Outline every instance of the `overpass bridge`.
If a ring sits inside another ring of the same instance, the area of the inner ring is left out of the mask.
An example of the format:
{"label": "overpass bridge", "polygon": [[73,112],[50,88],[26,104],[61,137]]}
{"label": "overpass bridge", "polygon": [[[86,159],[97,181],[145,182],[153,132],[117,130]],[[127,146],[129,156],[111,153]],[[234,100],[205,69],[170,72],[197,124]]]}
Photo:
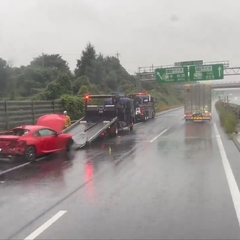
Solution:
{"label": "overpass bridge", "polygon": [[[204,82],[204,84],[211,84],[211,88],[214,89],[224,89],[228,88],[226,89],[240,88],[240,81],[230,81],[228,82],[223,82],[225,83],[218,82],[216,83]],[[202,82],[190,82],[192,83],[185,82],[187,83],[177,84],[173,84],[171,85],[179,89],[183,89],[185,88],[185,84],[191,84],[189,85],[193,84],[200,83]]]}
{"label": "overpass bridge", "polygon": [[220,82],[216,83],[211,83],[211,85],[212,89],[216,89],[227,88],[240,88],[240,82],[236,81],[234,82],[230,81],[232,82],[228,81],[230,82],[218,83]]}

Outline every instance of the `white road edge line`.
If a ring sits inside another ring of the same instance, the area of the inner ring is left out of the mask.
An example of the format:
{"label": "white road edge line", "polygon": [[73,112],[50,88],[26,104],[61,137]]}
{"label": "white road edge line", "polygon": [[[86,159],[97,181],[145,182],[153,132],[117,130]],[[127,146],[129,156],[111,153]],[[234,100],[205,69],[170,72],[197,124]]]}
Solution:
{"label": "white road edge line", "polygon": [[151,140],[149,141],[150,143],[154,142],[154,141],[168,130],[169,129],[166,129],[163,131]]}
{"label": "white road edge line", "polygon": [[36,230],[24,239],[25,240],[33,240],[46,230],[48,228],[61,217],[68,211],[60,211],[56,214],[50,219],[41,226]]}
{"label": "white road edge line", "polygon": [[234,206],[236,213],[239,225],[240,227],[240,194],[235,178],[233,173],[228,159],[222,142],[219,132],[217,128],[216,123],[214,123],[214,128],[218,145],[220,153],[222,160],[223,165],[227,180],[231,195]]}

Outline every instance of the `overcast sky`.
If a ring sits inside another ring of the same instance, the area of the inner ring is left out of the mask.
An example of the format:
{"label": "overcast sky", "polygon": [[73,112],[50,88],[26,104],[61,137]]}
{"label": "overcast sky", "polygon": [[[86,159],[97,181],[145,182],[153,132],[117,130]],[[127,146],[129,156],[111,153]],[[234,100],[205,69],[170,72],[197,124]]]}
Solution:
{"label": "overcast sky", "polygon": [[213,61],[229,60],[231,66],[240,66],[240,0],[119,0],[0,0],[0,57],[11,61],[16,66],[28,64],[32,59],[43,51],[48,54],[59,53],[69,62],[71,69],[75,69],[76,61],[89,40],[95,47],[97,52],[101,52],[105,55],[113,55],[119,52],[122,65],[131,73],[136,72],[139,66],[160,65],[168,65],[178,61],[198,60]]}

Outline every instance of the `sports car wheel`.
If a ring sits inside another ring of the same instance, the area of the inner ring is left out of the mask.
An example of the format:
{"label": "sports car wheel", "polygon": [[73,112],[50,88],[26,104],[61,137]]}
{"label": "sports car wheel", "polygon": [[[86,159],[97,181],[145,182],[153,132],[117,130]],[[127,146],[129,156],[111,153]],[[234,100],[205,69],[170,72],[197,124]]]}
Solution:
{"label": "sports car wheel", "polygon": [[75,148],[73,147],[74,143],[75,142],[71,139],[67,144],[66,149],[67,158],[68,160],[72,160],[75,156]]}
{"label": "sports car wheel", "polygon": [[36,150],[34,146],[27,146],[25,150],[25,157],[27,161],[34,161],[36,158]]}
{"label": "sports car wheel", "polygon": [[69,152],[72,148],[73,143],[74,143],[72,139],[70,141],[69,139],[69,143],[68,141],[66,148],[66,151]]}

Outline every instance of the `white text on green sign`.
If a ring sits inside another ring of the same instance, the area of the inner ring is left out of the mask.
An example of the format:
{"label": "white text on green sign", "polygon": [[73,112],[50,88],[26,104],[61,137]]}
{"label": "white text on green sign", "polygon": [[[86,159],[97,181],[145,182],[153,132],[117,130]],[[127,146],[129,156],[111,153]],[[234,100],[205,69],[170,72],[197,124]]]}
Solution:
{"label": "white text on green sign", "polygon": [[196,68],[195,66],[195,71],[198,72],[212,72],[212,66],[197,66]]}
{"label": "white text on green sign", "polygon": [[188,79],[188,71],[187,67],[174,67],[172,68],[162,68],[156,69],[156,80],[159,84],[169,82],[179,82],[187,81]]}
{"label": "white text on green sign", "polygon": [[189,73],[190,81],[203,80],[216,80],[223,79],[224,77],[224,68],[223,64],[213,64],[215,65],[210,65],[194,66],[190,66],[189,69]]}
{"label": "white text on green sign", "polygon": [[183,68],[168,68],[170,69],[166,69],[166,74],[170,75],[171,74],[184,74],[184,72]]}

